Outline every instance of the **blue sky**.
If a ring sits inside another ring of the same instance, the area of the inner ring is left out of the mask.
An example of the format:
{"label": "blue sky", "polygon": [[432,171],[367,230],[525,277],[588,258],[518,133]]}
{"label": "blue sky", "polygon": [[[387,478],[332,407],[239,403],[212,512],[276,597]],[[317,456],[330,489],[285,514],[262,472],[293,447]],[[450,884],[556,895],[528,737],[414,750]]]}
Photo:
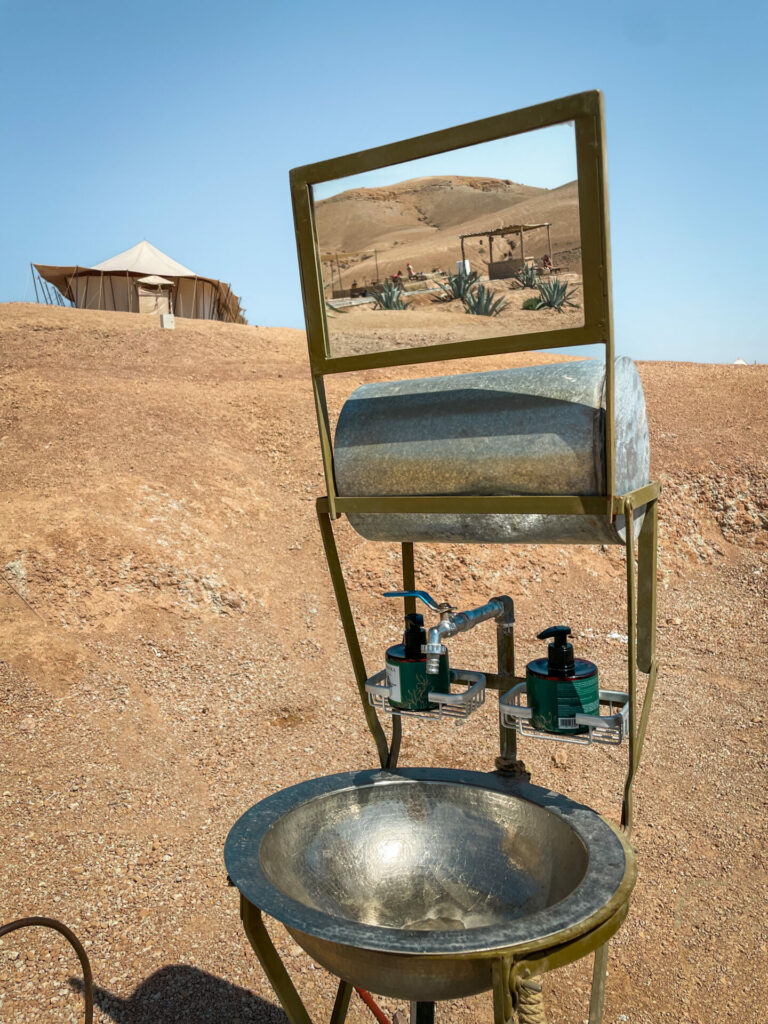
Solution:
{"label": "blue sky", "polygon": [[552,189],[577,179],[575,132],[572,124],[559,124],[535,131],[442,153],[327,182],[313,185],[313,198],[319,201],[349,189],[387,185],[414,178],[442,175],[462,175],[506,179],[512,176],[517,183]]}
{"label": "blue sky", "polygon": [[94,264],[145,238],[196,272],[229,281],[243,300],[252,324],[303,326],[287,171],[294,166],[480,118],[586,89],[601,88],[606,99],[617,350],[639,358],[708,361],[767,360],[764,247],[768,232],[766,185],[766,6],[762,4],[624,2],[458,3],[377,6],[346,2],[166,2],[148,5],[21,3],[0,2],[1,192],[0,301],[34,298],[28,262]]}

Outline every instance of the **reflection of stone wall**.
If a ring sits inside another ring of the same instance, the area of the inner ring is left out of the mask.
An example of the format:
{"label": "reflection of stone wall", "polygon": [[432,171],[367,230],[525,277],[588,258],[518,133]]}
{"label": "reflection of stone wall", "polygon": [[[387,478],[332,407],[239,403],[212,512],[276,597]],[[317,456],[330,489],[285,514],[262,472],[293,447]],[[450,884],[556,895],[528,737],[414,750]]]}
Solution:
{"label": "reflection of stone wall", "polygon": [[[488,275],[491,280],[507,279],[513,277],[521,268],[523,261],[519,257],[488,263]],[[554,266],[576,272],[581,272],[581,247],[553,252],[552,259]],[[541,256],[535,258],[537,266],[541,267]]]}
{"label": "reflection of stone wall", "polygon": [[519,258],[514,258],[501,261],[496,261],[488,263],[488,269],[489,279],[494,280],[511,278],[521,268],[523,261]]}
{"label": "reflection of stone wall", "polygon": [[367,290],[365,286],[359,286],[355,288],[347,288],[343,289],[335,288],[332,291],[332,298],[352,298],[365,296],[367,294]]}

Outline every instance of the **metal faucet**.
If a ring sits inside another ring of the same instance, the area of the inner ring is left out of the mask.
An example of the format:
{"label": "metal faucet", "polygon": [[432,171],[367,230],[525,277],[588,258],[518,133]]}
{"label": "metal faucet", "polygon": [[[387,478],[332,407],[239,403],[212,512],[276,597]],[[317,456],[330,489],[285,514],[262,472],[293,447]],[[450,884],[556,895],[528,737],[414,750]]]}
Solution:
{"label": "metal faucet", "polygon": [[440,615],[440,622],[428,631],[427,643],[422,646],[422,653],[426,653],[426,673],[430,675],[438,675],[440,656],[447,653],[447,649],[442,641],[461,632],[465,632],[477,625],[490,619],[513,621],[513,600],[507,596],[494,597],[486,604],[474,609],[457,613],[455,608],[447,603],[438,603],[426,592],[419,590],[386,592],[383,597],[412,597],[421,600],[426,606]]}

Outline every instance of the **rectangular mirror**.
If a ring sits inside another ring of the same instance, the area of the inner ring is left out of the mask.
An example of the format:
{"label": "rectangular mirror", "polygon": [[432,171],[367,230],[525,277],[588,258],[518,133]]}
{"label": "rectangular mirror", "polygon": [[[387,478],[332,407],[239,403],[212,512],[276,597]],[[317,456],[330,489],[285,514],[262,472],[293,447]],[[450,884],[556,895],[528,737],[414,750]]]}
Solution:
{"label": "rectangular mirror", "polygon": [[563,123],[311,185],[311,192],[330,356],[334,358],[483,338],[522,335],[584,326],[584,302],[575,133],[573,123]]}

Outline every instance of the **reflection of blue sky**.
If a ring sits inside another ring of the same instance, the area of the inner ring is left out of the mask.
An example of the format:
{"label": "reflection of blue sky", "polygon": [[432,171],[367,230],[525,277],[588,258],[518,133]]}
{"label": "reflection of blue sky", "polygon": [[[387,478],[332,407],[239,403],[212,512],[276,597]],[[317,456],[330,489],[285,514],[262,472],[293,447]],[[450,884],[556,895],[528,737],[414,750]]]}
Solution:
{"label": "reflection of blue sky", "polygon": [[379,187],[418,177],[455,175],[509,179],[515,183],[552,189],[577,178],[574,130],[571,125],[561,124],[523,134],[448,152],[314,185],[313,192],[315,200],[322,200],[354,188]]}

